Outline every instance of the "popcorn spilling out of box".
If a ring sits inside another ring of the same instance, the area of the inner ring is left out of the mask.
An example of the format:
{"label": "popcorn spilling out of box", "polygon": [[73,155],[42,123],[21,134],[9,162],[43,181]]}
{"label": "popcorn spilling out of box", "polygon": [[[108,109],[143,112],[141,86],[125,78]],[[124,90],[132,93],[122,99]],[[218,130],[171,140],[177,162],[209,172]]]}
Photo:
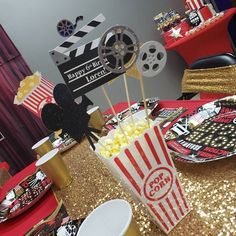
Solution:
{"label": "popcorn spilling out of box", "polygon": [[148,125],[146,121],[142,120],[138,120],[140,121],[128,122],[123,126],[124,131],[124,135],[119,129],[115,129],[113,139],[109,138],[108,138],[103,141],[103,145],[99,150],[101,155],[107,158],[111,157],[114,155],[119,154],[122,148],[128,146],[131,141],[139,136],[143,131],[148,129]]}
{"label": "popcorn spilling out of box", "polygon": [[[187,215],[190,209],[179,181],[177,173],[172,160],[169,154],[159,126],[149,121],[146,102],[144,102],[144,107],[146,120],[136,121],[131,118],[131,122],[126,124],[119,120],[105,87],[104,84],[122,75],[124,82],[124,90],[126,94],[129,110],[129,114],[133,114],[131,109],[127,80],[125,73],[136,63],[139,74],[141,92],[143,101],[146,101],[144,89],[143,77],[155,78],[163,69],[167,60],[167,55],[164,47],[158,41],[151,41],[144,43],[141,47],[137,36],[129,27],[121,25],[114,26],[107,30],[101,37],[79,47],[75,49],[70,50],[68,49],[105,21],[105,18],[101,13],[51,51],[50,55],[61,74],[73,98],[76,99],[80,96],[100,86],[118,124],[117,129],[113,129],[105,136],[100,138],[96,137],[95,130],[89,129],[88,124],[84,121],[84,130],[92,148],[98,157],[105,164],[115,177],[117,177],[124,186],[128,186],[131,192],[144,204],[151,214],[153,221],[159,225],[162,230],[166,233],[170,232],[176,225],[180,221]],[[170,12],[175,24],[175,20],[176,13]],[[90,136],[98,143],[92,143]]]}
{"label": "popcorn spilling out of box", "polygon": [[42,77],[42,76],[39,72],[35,72],[33,75],[27,76],[20,83],[17,94],[14,99],[14,104],[18,105],[22,105],[37,116],[40,117],[43,106],[48,103],[55,103],[53,96],[53,91],[54,85]]}
{"label": "popcorn spilling out of box", "polygon": [[130,138],[128,144],[124,136],[116,130],[111,130],[107,136],[101,138],[99,143],[97,143],[95,152],[100,159],[109,169],[115,177],[119,179],[122,184],[130,189],[134,196],[136,196],[146,207],[153,218],[154,222],[158,224],[161,229],[166,233],[168,233],[189,213],[190,209],[189,205],[185,197],[184,192],[181,186],[176,169],[167,149],[167,147],[160,129],[157,124],[151,124],[151,127],[143,126],[146,122],[145,120],[138,122],[135,128],[128,124],[128,128],[124,128],[126,134],[129,138],[128,131],[133,133],[138,132],[135,136]]}

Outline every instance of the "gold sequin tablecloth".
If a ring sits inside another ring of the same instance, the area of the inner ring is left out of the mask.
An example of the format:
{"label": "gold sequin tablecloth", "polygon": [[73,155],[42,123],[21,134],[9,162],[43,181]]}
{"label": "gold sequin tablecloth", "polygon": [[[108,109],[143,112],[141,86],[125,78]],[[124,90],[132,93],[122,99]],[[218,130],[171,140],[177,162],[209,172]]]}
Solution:
{"label": "gold sequin tablecloth", "polygon": [[[170,236],[207,235],[215,236],[236,235],[236,160],[234,156],[230,158],[205,164],[195,164],[175,163],[181,182],[191,206],[192,211],[169,233]],[[142,235],[152,236],[165,235],[150,220],[142,205],[133,199],[130,194],[121,187],[106,168],[89,148],[87,141],[85,140],[63,154],[63,158],[68,166],[73,178],[72,184],[64,190],[56,191],[57,197],[63,200],[69,214],[73,218],[77,218],[86,217],[95,207],[108,200],[116,198],[124,199],[131,203],[135,217]]]}

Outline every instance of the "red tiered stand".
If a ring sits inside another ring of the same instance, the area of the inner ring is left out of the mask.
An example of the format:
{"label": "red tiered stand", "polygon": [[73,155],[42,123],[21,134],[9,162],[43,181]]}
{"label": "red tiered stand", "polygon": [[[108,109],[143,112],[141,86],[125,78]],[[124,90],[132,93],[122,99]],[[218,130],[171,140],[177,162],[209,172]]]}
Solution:
{"label": "red tiered stand", "polygon": [[223,53],[232,53],[233,51],[231,44],[231,42],[228,31],[228,25],[230,20],[236,13],[236,8],[231,8],[225,12],[224,16],[211,23],[204,28],[190,35],[185,36],[177,41],[169,45],[165,46],[166,50],[170,50],[175,51],[181,55],[188,65],[192,64],[192,63],[198,59],[205,57]]}

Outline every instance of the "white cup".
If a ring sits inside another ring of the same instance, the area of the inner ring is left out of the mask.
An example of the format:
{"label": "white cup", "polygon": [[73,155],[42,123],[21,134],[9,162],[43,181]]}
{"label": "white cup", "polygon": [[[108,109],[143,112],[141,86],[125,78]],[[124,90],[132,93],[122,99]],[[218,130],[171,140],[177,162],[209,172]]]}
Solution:
{"label": "white cup", "polygon": [[116,200],[111,200],[104,203],[92,211],[87,217],[80,227],[77,236],[124,236],[129,235],[136,236],[140,235],[140,234],[136,226],[132,220],[132,209],[129,203],[124,200],[118,199],[114,199]]}

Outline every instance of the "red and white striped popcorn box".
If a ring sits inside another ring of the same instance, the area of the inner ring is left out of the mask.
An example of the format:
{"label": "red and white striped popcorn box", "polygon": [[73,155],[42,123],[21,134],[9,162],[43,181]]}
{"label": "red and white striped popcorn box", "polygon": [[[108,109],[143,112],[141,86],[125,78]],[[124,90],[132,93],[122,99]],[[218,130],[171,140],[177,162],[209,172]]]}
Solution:
{"label": "red and white striped popcorn box", "polygon": [[39,83],[24,99],[20,102],[18,102],[16,97],[15,96],[14,104],[21,105],[28,109],[28,110],[34,114],[39,117],[41,117],[41,111],[45,104],[50,103],[55,103],[54,96],[53,98],[53,93],[54,85],[52,84],[41,75],[40,73],[36,72],[40,79]]}
{"label": "red and white striped popcorn box", "polygon": [[[100,144],[96,144],[96,154],[112,173],[124,186],[129,188],[134,195],[146,206],[153,219],[165,233],[169,233],[189,212],[190,208],[179,180],[178,175],[173,162],[171,158],[159,126],[156,124],[134,140],[117,155],[110,158],[102,157],[99,153]],[[114,133],[114,129],[108,133],[108,136],[100,138],[101,142],[107,138],[112,138]]]}
{"label": "red and white striped popcorn box", "polygon": [[187,0],[186,3],[189,9],[192,10],[198,10],[204,6],[206,5],[204,4],[203,0]]}
{"label": "red and white striped popcorn box", "polygon": [[208,4],[202,8],[198,11],[198,14],[201,19],[202,22],[206,21],[210,19],[215,15],[216,15],[216,13],[213,8],[211,4]]}

